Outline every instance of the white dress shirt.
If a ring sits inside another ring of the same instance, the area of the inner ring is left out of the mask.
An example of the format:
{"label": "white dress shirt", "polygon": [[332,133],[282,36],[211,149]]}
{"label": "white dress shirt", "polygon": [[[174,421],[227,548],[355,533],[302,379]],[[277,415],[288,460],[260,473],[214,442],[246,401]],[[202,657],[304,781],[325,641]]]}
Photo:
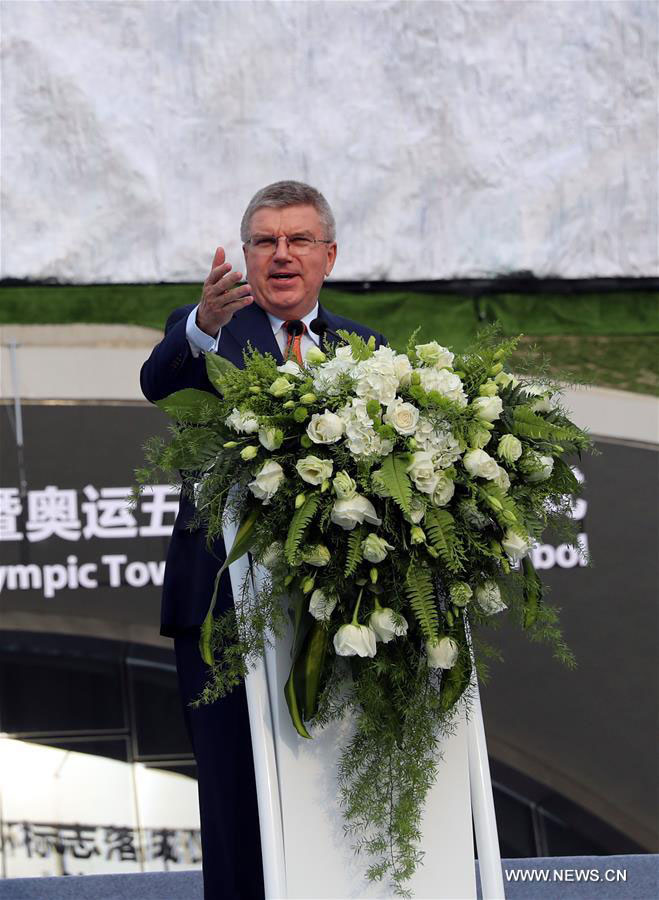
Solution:
{"label": "white dress shirt", "polygon": [[[195,358],[199,356],[201,352],[217,352],[221,331],[221,327],[215,337],[208,335],[199,328],[196,323],[197,305],[189,314],[186,324],[186,336],[192,354]],[[309,325],[318,315],[318,302],[301,320],[308,327],[301,339],[301,351],[303,358],[311,347],[319,345],[319,337],[309,330]],[[275,339],[283,356],[288,342],[288,333],[284,326],[285,320],[279,318],[270,313],[266,313],[271,325]]]}

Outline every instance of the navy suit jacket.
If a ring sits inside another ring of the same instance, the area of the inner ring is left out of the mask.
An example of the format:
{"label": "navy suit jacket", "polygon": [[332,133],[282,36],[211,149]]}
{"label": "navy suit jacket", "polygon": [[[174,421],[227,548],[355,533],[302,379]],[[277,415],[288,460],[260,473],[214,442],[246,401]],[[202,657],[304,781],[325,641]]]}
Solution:
{"label": "navy suit jacket", "polygon": [[[209,553],[203,529],[191,530],[188,526],[194,512],[189,499],[182,497],[169,546],[164,577],[161,616],[161,634],[170,636],[201,625],[208,609],[217,572],[226,557],[222,540],[217,540]],[[175,309],[167,320],[164,338],[154,349],[142,368],[140,380],[143,393],[149,401],[154,402],[184,388],[193,388],[216,393],[207,376],[203,354],[196,358],[192,355],[186,336],[186,324],[189,313],[194,308],[193,304]],[[243,352],[248,342],[261,353],[269,353],[281,364],[283,359],[267,315],[255,302],[238,311],[221,331],[218,352],[240,368],[244,367]],[[359,334],[366,339],[373,335],[378,345],[387,343],[381,334],[319,307],[319,317],[325,319],[331,332],[342,329]],[[228,608],[232,602],[229,577],[226,571],[221,580],[217,606],[218,613]],[[329,333],[327,339],[334,340]]]}

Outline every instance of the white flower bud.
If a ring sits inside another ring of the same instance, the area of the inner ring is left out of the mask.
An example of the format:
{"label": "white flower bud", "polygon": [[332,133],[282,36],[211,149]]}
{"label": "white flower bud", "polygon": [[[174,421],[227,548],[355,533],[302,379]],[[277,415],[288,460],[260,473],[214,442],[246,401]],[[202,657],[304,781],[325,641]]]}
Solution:
{"label": "white flower bud", "polygon": [[333,641],[335,652],[340,656],[346,656],[375,657],[377,650],[375,632],[367,626],[346,624],[338,629]]}
{"label": "white flower bud", "polygon": [[363,555],[369,562],[378,563],[382,561],[386,558],[388,551],[396,549],[384,539],[374,533],[370,533],[362,542]]}
{"label": "white flower bud", "polygon": [[320,544],[309,547],[303,551],[302,558],[305,563],[318,567],[323,567],[327,565],[331,558],[330,552],[328,548],[321,544]]}
{"label": "white flower bud", "polygon": [[369,624],[371,629],[375,632],[377,640],[386,644],[396,637],[406,635],[408,628],[408,622],[402,617],[395,618],[393,611],[389,608],[382,608],[374,611],[369,618]]}
{"label": "white flower bud", "polygon": [[426,649],[428,660],[428,665],[433,668],[441,668],[447,670],[453,667],[459,655],[459,649],[456,641],[452,638],[445,636],[438,640],[426,642]]}

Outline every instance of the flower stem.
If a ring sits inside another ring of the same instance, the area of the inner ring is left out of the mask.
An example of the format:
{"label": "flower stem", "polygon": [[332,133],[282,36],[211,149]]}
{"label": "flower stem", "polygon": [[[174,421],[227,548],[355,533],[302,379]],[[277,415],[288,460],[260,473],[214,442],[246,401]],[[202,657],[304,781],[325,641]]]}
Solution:
{"label": "flower stem", "polygon": [[360,590],[351,622],[352,625],[358,625],[358,614],[363,592],[363,586]]}

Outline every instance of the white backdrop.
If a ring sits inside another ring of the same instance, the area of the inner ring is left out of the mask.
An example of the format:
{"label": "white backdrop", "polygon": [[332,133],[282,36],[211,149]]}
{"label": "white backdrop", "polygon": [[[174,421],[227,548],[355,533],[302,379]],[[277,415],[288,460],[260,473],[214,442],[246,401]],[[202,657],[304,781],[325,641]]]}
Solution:
{"label": "white backdrop", "polygon": [[484,277],[526,268],[539,276],[645,276],[657,273],[657,4],[640,0],[441,2],[184,2],[40,2],[3,2],[2,163],[3,172],[1,276],[78,282],[181,281],[204,278],[217,244],[223,243],[234,261],[240,261],[238,223],[251,194],[268,182],[288,177],[309,181],[323,191],[334,208],[340,230],[336,279],[397,280]]}

